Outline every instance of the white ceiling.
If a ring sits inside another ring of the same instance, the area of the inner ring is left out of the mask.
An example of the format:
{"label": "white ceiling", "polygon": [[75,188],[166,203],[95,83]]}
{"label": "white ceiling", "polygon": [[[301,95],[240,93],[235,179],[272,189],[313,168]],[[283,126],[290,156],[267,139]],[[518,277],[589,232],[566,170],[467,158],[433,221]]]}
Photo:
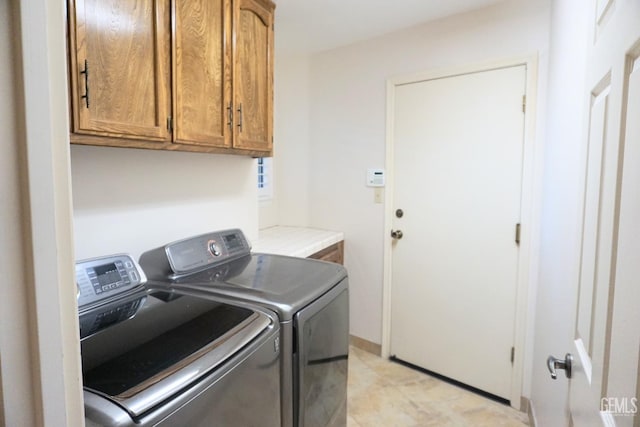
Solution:
{"label": "white ceiling", "polygon": [[322,51],[364,40],[433,20],[487,6],[503,0],[274,0],[276,4],[276,51],[285,54],[301,54]]}

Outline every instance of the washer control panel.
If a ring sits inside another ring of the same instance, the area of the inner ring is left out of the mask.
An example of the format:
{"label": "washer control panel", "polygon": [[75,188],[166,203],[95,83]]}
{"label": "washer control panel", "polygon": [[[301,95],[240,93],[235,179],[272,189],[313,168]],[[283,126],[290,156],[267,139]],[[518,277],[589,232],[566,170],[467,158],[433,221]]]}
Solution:
{"label": "washer control panel", "polygon": [[135,260],[127,254],[114,255],[90,259],[76,262],[76,280],[78,291],[78,306],[82,307],[114,296],[130,290],[146,282],[146,278],[143,272]]}
{"label": "washer control panel", "polygon": [[217,264],[249,254],[251,249],[249,242],[240,229],[233,229],[221,231],[213,232],[197,236],[172,243],[165,246],[165,251],[171,268],[174,273],[178,275],[192,273]]}

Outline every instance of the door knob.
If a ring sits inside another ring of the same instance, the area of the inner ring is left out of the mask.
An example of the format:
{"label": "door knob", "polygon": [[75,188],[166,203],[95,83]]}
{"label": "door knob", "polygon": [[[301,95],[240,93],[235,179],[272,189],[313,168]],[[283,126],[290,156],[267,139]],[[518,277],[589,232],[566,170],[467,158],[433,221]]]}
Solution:
{"label": "door knob", "polygon": [[392,230],[391,233],[391,237],[398,240],[403,238],[403,232],[400,230]]}
{"label": "door knob", "polygon": [[556,369],[560,369],[565,370],[565,374],[567,378],[571,378],[572,370],[573,356],[569,353],[567,353],[564,360],[558,359],[551,355],[547,359],[547,366],[551,375],[551,378],[555,380],[557,377]]}

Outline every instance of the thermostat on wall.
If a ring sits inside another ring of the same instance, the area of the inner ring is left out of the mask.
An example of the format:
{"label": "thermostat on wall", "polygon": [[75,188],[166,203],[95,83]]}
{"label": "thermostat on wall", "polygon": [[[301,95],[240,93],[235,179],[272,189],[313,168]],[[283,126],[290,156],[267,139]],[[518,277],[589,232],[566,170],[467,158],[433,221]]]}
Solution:
{"label": "thermostat on wall", "polygon": [[367,186],[372,187],[385,187],[385,173],[384,169],[376,168],[368,168],[367,171]]}

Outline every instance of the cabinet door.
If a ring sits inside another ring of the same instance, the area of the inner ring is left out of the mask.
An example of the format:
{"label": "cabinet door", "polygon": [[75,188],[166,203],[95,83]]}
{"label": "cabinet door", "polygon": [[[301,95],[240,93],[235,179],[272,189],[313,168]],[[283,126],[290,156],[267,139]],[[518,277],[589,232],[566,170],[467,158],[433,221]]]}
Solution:
{"label": "cabinet door", "polygon": [[175,142],[193,144],[226,147],[231,145],[232,126],[231,119],[231,9],[230,0],[175,0],[173,9],[174,21],[174,54],[173,65],[174,77],[173,82],[174,96]]}
{"label": "cabinet door", "polygon": [[75,133],[166,141],[171,138],[167,125],[170,110],[169,75],[170,30],[168,0],[69,0],[71,74],[73,121],[73,129]]}
{"label": "cabinet door", "polygon": [[237,0],[234,4],[234,30],[235,36],[234,59],[234,89],[235,97],[234,106],[236,117],[234,121],[234,147],[238,148],[269,151],[272,149],[273,108],[273,12],[274,8],[272,2],[253,0]]}

